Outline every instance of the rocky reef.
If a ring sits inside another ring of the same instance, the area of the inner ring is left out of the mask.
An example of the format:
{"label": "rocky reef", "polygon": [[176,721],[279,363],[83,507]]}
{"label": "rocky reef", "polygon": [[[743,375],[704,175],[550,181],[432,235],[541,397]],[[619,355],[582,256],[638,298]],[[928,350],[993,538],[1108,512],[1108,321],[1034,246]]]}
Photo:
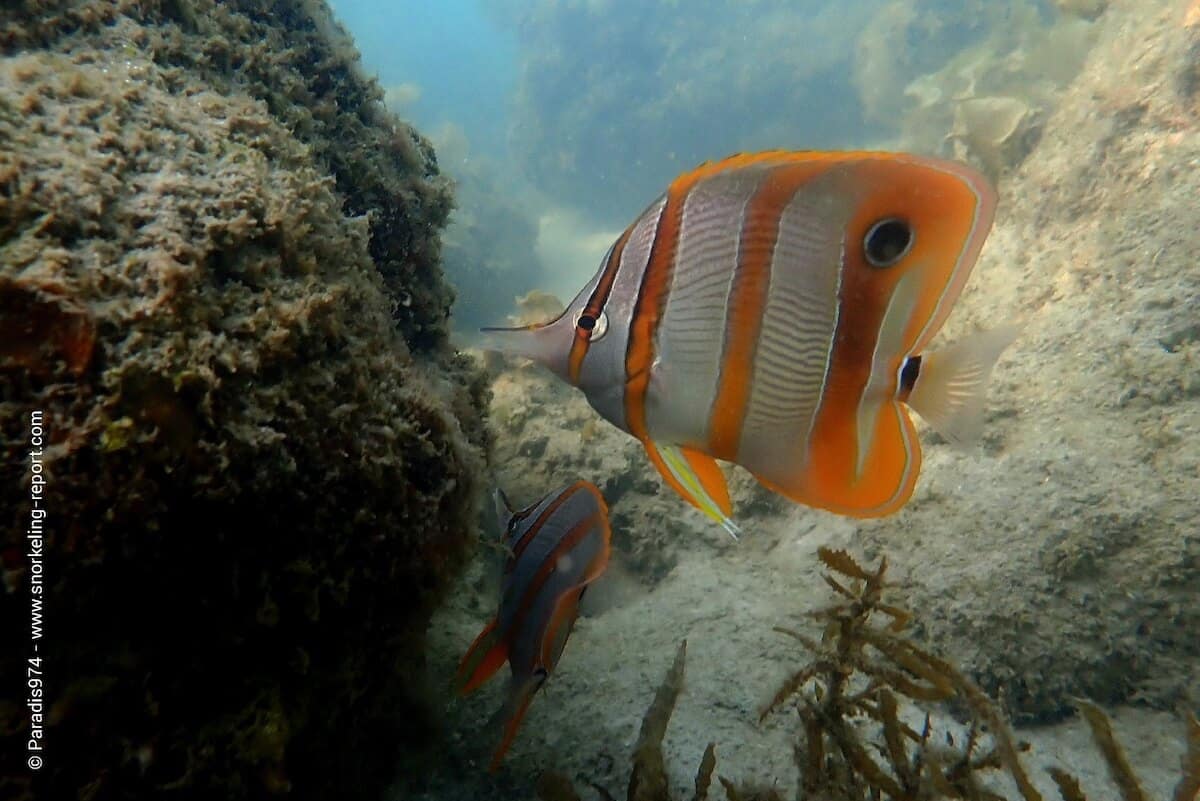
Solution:
{"label": "rocky reef", "polygon": [[[373,798],[392,777],[402,748],[425,742],[432,719],[421,696],[425,625],[474,532],[487,439],[484,418],[487,391],[480,374],[447,346],[447,316],[453,293],[441,275],[438,236],[453,202],[428,141],[384,110],[380,88],[360,74],[357,55],[322,3],[299,0],[60,0],[8,3],[0,16],[0,504],[4,537],[5,619],[26,619],[34,579],[44,592],[47,751],[41,771],[26,770],[21,748],[0,756],[0,796],[52,798]],[[31,459],[46,475],[38,576],[30,571]],[[0,707],[2,728],[24,741],[30,710],[7,681]],[[27,653],[24,637],[0,656],[4,676],[23,675]],[[31,414],[46,432],[42,452],[31,455]]]}

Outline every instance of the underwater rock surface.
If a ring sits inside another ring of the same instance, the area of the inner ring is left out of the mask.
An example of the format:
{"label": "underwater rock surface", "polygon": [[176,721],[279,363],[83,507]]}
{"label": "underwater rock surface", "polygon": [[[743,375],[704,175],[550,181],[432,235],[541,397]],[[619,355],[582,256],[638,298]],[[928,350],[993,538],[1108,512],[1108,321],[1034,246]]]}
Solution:
{"label": "underwater rock surface", "polygon": [[[0,794],[7,798],[273,797],[375,798],[394,773],[397,752],[426,739],[430,720],[421,697],[425,624],[475,529],[485,451],[485,386],[478,371],[448,349],[446,321],[452,292],[440,274],[438,234],[452,203],[428,142],[382,109],[382,91],[359,73],[358,56],[321,3],[284,0],[58,1],[7,4],[0,16],[0,467],[6,618],[26,618],[30,577],[24,568],[29,528],[30,413],[39,412],[45,433],[44,641],[49,702],[47,764],[31,785],[18,748],[0,758]],[[10,682],[0,706],[5,731],[24,732],[29,713]],[[25,647],[4,648],[3,675],[24,674]]]}

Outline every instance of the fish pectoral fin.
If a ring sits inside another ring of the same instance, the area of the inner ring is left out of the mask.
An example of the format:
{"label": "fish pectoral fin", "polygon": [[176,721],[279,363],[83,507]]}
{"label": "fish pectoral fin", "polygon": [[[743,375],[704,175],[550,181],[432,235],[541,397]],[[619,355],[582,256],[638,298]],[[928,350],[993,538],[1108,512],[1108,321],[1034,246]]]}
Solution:
{"label": "fish pectoral fin", "polygon": [[647,439],[644,444],[651,461],[668,484],[686,500],[720,525],[736,540],[741,533],[740,529],[730,518],[732,507],[726,481],[722,471],[713,458],[697,451],[672,445],[665,445]]}
{"label": "fish pectoral fin", "polygon": [[947,440],[957,444],[966,444],[977,440],[981,432],[987,383],[994,365],[1005,348],[1014,341],[1020,331],[1019,326],[1012,325],[977,333],[941,351],[922,355],[919,373],[906,403]]}
{"label": "fish pectoral fin", "polygon": [[578,608],[581,592],[586,588],[586,584],[578,590],[572,589],[557,600],[544,633],[540,647],[540,662],[549,670],[553,670],[557,664],[578,615]]}
{"label": "fish pectoral fin", "polygon": [[497,622],[494,618],[479,634],[469,648],[460,663],[456,675],[456,686],[460,695],[465,695],[475,690],[493,676],[508,659],[508,645],[506,640],[502,638],[497,628]]}
{"label": "fish pectoral fin", "polygon": [[500,741],[493,753],[487,770],[492,773],[496,771],[515,738],[516,734],[534,696],[546,679],[545,673],[536,673],[524,681],[511,683],[505,703],[488,721],[485,728],[490,732],[500,729]]}

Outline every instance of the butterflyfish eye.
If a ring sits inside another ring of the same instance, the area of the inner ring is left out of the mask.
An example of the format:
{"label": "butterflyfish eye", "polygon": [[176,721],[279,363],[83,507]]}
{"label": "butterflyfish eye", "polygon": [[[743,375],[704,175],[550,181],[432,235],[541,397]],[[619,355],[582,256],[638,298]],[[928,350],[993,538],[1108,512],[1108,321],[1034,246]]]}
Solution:
{"label": "butterflyfish eye", "polygon": [[593,342],[597,341],[605,335],[607,331],[607,315],[602,311],[596,316],[581,312],[576,316],[575,323],[577,329],[588,334],[589,340]]}
{"label": "butterflyfish eye", "polygon": [[895,218],[887,218],[874,223],[865,235],[863,242],[865,257],[869,264],[878,268],[892,267],[910,252],[915,238],[913,230],[906,221]]}

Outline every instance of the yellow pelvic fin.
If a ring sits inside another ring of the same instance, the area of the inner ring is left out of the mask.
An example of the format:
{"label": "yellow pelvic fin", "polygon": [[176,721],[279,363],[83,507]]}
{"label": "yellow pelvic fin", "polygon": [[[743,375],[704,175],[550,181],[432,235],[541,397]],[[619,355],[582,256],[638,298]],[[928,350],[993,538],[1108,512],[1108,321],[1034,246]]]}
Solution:
{"label": "yellow pelvic fin", "polygon": [[687,501],[718,523],[736,540],[741,533],[740,528],[729,518],[732,508],[727,485],[722,471],[713,458],[693,450],[646,440],[644,444],[650,459],[667,483]]}

